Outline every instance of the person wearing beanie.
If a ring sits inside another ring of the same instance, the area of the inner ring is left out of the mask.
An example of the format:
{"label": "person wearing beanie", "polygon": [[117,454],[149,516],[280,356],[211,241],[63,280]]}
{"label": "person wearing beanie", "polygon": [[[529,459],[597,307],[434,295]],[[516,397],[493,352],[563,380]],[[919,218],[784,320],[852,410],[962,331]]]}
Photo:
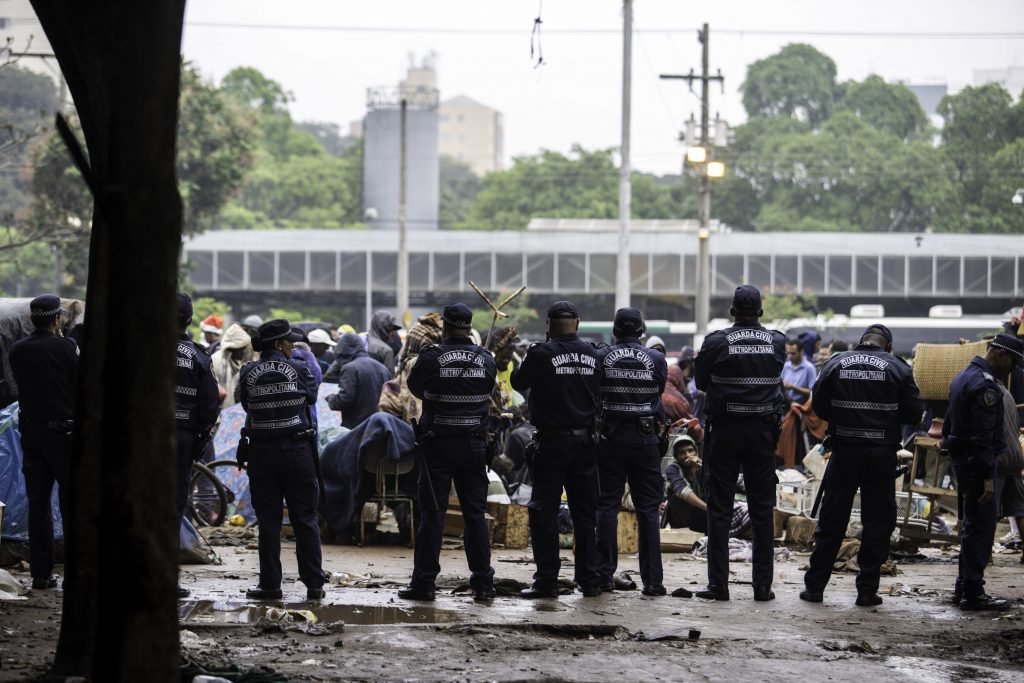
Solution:
{"label": "person wearing beanie", "polygon": [[652,346],[645,347],[639,340],[646,329],[641,312],[634,308],[621,308],[616,312],[613,324],[614,345],[600,350],[598,357],[603,428],[598,449],[599,493],[596,522],[598,565],[602,590],[609,592],[614,588],[614,577],[618,561],[617,524],[626,482],[629,487],[636,513],[638,528],[639,566],[645,596],[666,596],[660,547],[660,505],[663,499],[664,481],[661,471],[658,420],[664,417],[660,399],[667,381],[667,364],[664,355]]}
{"label": "person wearing beanie", "polygon": [[705,457],[704,466],[707,487],[708,525],[708,587],[696,593],[697,597],[722,601],[729,600],[729,531],[732,521],[737,479],[742,468],[752,531],[753,549],[752,585],[755,601],[773,601],[774,531],[773,509],[776,499],[776,481],[774,458],[780,419],[785,406],[780,384],[780,376],[785,360],[785,338],[782,333],[764,328],[759,321],[763,314],[760,291],[751,285],[742,285],[735,290],[730,314],[735,321],[732,327],[709,333],[696,357],[695,374],[697,388],[706,393]]}
{"label": "person wearing beanie", "polygon": [[18,391],[19,409],[19,424],[23,454],[23,471],[28,502],[29,558],[33,589],[42,590],[57,587],[58,577],[52,574],[54,566],[54,545],[51,500],[54,483],[59,486],[59,504],[66,534],[73,526],[68,523],[69,507],[67,503],[73,422],[75,415],[74,399],[79,354],[76,342],[63,336],[62,327],[65,312],[57,295],[41,295],[29,303],[30,317],[35,329],[30,335],[15,342],[9,350],[9,362]]}
{"label": "person wearing beanie", "polygon": [[833,563],[844,539],[855,495],[859,489],[863,531],[857,561],[859,572],[856,579],[857,606],[875,606],[883,603],[878,591],[881,567],[888,557],[890,536],[896,525],[896,506],[894,482],[902,436],[901,424],[918,424],[925,409],[910,367],[892,352],[892,333],[885,325],[877,324],[867,327],[855,349],[830,357],[813,387],[813,409],[818,416],[827,421],[831,455],[822,484],[824,490],[815,536],[815,545],[804,580],[806,589],[799,595],[804,601],[821,602],[833,569]]}
{"label": "person wearing beanie", "polygon": [[217,351],[220,346],[223,329],[223,317],[212,314],[202,320],[200,324],[200,330],[203,334],[203,340],[201,343],[208,355],[212,355]]}
{"label": "person wearing beanie", "polygon": [[[201,458],[204,449],[212,437],[212,428],[219,415],[220,397],[216,381],[213,376],[210,356],[198,345],[191,340],[188,330],[193,318],[193,304],[188,294],[178,293],[177,298],[177,321],[180,334],[176,352],[176,377],[174,390],[177,445],[176,512],[179,524],[186,512],[191,485],[192,463]],[[178,598],[189,596],[188,590],[178,587]]]}
{"label": "person wearing beanie", "polygon": [[512,388],[521,393],[529,392],[528,405],[532,423],[537,427],[537,454],[531,466],[534,485],[529,511],[531,542],[537,569],[532,587],[521,591],[521,596],[529,599],[558,597],[559,551],[558,518],[563,488],[566,492],[575,536],[575,582],[585,598],[602,594],[596,554],[596,503],[598,487],[594,432],[595,420],[600,404],[597,347],[578,338],[579,314],[573,302],[562,300],[553,303],[547,310],[547,341],[531,347],[519,368],[511,376]]}
{"label": "person wearing beanie", "polygon": [[471,340],[472,310],[462,302],[446,305],[442,314],[443,338],[440,344],[422,348],[408,378],[409,390],[422,402],[422,417],[416,428],[421,457],[418,487],[418,523],[414,548],[414,565],[410,584],[397,592],[401,599],[434,601],[436,579],[440,571],[440,554],[449,494],[453,482],[459,499],[464,526],[464,544],[474,601],[489,602],[495,598],[486,512],[488,481],[486,470],[489,464],[487,434],[490,429],[489,405],[496,378],[495,362],[491,354]]}

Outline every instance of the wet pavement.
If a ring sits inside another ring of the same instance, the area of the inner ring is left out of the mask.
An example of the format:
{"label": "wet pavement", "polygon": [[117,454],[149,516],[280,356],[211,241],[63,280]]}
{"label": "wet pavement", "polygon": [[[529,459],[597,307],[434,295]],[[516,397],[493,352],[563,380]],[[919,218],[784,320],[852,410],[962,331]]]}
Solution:
{"label": "wet pavement", "polygon": [[[836,574],[821,605],[798,600],[806,554],[776,565],[775,602],[753,602],[749,564],[732,564],[731,602],[640,595],[640,591],[616,592],[589,599],[575,593],[536,602],[501,596],[488,605],[474,602],[466,589],[468,579],[462,550],[445,550],[436,602],[403,601],[396,594],[411,572],[412,550],[398,547],[324,547],[324,567],[336,577],[322,603],[304,601],[305,587],[295,581],[294,546],[285,543],[282,556],[286,576],[283,601],[257,602],[246,600],[245,589],[258,583],[256,551],[245,547],[217,547],[225,564],[182,567],[181,583],[192,590],[192,597],[179,603],[183,654],[209,670],[270,668],[296,681],[371,680],[503,680],[672,681],[683,680],[792,681],[876,679],[890,681],[1024,681],[1024,570],[1017,555],[997,555],[987,574],[989,591],[1013,599],[1013,609],[1003,614],[961,612],[948,601],[956,567],[953,555],[928,549],[929,562],[900,565],[900,575],[882,578],[882,607],[857,608],[853,574]],[[52,650],[49,644],[32,650],[22,642],[56,638],[60,591],[33,595],[27,602],[0,604],[4,680],[22,680],[8,672],[36,670]],[[530,581],[534,570],[528,551],[494,551],[496,576],[508,590]],[[702,588],[707,565],[686,555],[666,554],[666,586]],[[572,576],[572,553],[563,550],[563,578]],[[620,570],[636,569],[636,556],[620,556]]]}

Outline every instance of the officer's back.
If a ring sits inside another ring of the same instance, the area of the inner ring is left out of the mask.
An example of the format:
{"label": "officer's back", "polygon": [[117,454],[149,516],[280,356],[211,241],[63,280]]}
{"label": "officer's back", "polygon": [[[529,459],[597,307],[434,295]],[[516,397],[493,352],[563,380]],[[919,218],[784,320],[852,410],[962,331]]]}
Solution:
{"label": "officer's back", "polygon": [[408,379],[408,385],[412,395],[424,401],[421,422],[423,431],[432,431],[436,434],[474,433],[483,431],[488,427],[489,401],[495,382],[496,370],[493,356],[467,336],[448,336],[440,344],[428,346],[421,351]]}
{"label": "officer's back", "polygon": [[[705,413],[710,421],[717,418],[740,419],[770,416],[780,410],[785,400],[781,392],[780,375],[786,360],[784,335],[780,332],[764,328],[758,320],[759,314],[739,318],[732,327],[710,333],[705,339],[695,363],[695,379],[697,387],[707,394]],[[738,288],[734,301],[734,309],[741,312],[760,312],[760,294],[753,287],[743,286]]]}
{"label": "officer's back", "polygon": [[[600,387],[597,372],[597,347],[583,340],[574,331],[552,336],[544,342],[531,346],[522,364],[511,376],[512,387],[518,391],[529,390],[529,407],[532,423],[539,429],[576,429],[590,427],[598,408]],[[549,320],[578,320],[578,311],[570,302],[557,302],[548,311]]]}
{"label": "officer's back", "polygon": [[828,421],[830,433],[839,438],[874,445],[886,445],[900,442],[902,433],[901,424],[919,423],[923,409],[923,404],[910,367],[905,361],[878,345],[885,340],[891,346],[891,333],[884,326],[874,325],[867,328],[861,342],[853,350],[840,353],[830,358],[824,367],[813,388],[813,409],[818,416]]}
{"label": "officer's back", "polygon": [[604,419],[610,423],[635,421],[639,418],[662,417],[661,395],[665,388],[667,377],[667,363],[663,354],[656,349],[647,347],[638,339],[643,330],[643,322],[638,310],[626,308],[617,312],[617,320],[624,328],[623,337],[617,338],[615,344],[598,351],[598,362],[600,369],[601,408]]}
{"label": "officer's back", "polygon": [[[71,339],[53,333],[47,328],[39,327],[28,336],[14,342],[9,351],[9,362],[17,387],[22,426],[30,424],[46,424],[71,420],[74,415],[74,398],[77,367],[79,354],[77,344]],[[62,312],[60,301],[56,296],[44,295],[32,301],[32,315],[34,319],[60,316]]]}
{"label": "officer's back", "polygon": [[[279,439],[315,428],[309,410],[317,401],[317,390],[312,374],[304,361],[296,360],[267,344],[274,341],[284,339],[291,341],[293,334],[286,321],[274,321],[264,324],[265,331],[261,340],[264,344],[260,360],[242,367],[239,378],[241,402],[246,412],[246,428],[252,440],[257,441]],[[268,328],[271,322],[276,325]]]}

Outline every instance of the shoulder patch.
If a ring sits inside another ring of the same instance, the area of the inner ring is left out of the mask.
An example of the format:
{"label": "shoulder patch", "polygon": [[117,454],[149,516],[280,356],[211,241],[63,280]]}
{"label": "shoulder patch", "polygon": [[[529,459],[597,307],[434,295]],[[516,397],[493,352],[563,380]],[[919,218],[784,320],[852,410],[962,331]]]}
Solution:
{"label": "shoulder patch", "polygon": [[981,399],[983,404],[987,407],[991,407],[995,405],[998,399],[998,395],[995,389],[985,389],[981,394]]}
{"label": "shoulder patch", "polygon": [[987,372],[982,371],[982,375],[986,380],[994,382],[995,380],[994,376]]}

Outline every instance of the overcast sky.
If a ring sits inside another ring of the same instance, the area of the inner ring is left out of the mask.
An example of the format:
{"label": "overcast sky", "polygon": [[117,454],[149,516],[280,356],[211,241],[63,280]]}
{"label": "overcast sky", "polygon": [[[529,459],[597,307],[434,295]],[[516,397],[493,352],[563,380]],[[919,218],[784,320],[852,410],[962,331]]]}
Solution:
{"label": "overcast sky", "polygon": [[[254,66],[294,93],[293,118],[347,124],[362,117],[367,87],[395,84],[403,75],[411,53],[437,52],[441,98],[464,94],[504,113],[506,156],[532,154],[543,148],[565,151],[575,142],[590,148],[619,146],[622,53],[621,2],[614,0],[548,0],[541,6],[543,66],[536,68],[530,57],[530,36],[538,0],[377,0],[368,3],[343,0],[194,0],[188,4],[182,53],[209,77],[219,80],[235,66]],[[676,138],[683,121],[699,111],[699,100],[680,82],[659,81],[658,74],[700,69],[700,49],[695,29],[706,20],[711,26],[711,67],[725,75],[725,93],[713,85],[711,108],[736,125],[744,116],[738,92],[747,64],[774,53],[789,42],[808,42],[835,60],[840,80],[861,79],[874,72],[889,80],[948,83],[954,91],[973,82],[973,69],[1024,66],[1024,0],[862,0],[847,3],[822,0],[736,0],[700,3],[677,0],[636,0],[633,63],[633,164],[637,169],[661,173],[678,172],[682,150]]]}

